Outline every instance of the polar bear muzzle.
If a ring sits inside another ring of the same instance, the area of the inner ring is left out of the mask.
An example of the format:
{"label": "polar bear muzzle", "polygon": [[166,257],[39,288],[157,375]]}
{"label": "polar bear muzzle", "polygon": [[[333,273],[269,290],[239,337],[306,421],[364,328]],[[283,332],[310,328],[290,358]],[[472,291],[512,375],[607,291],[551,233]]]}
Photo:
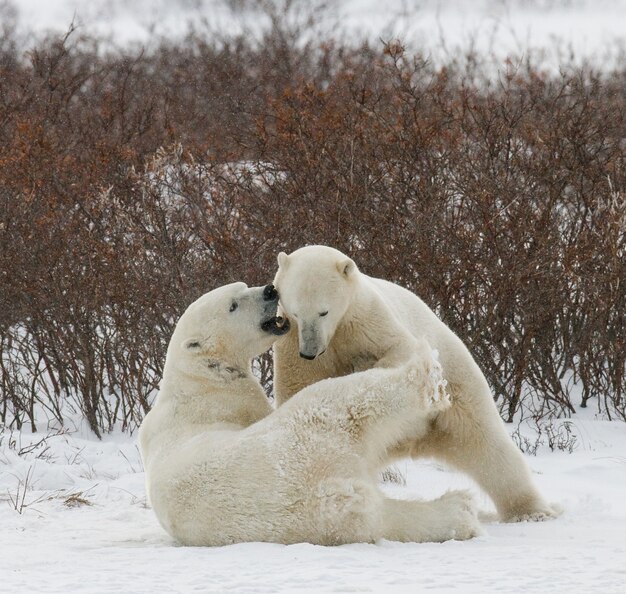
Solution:
{"label": "polar bear muzzle", "polygon": [[279,295],[273,284],[268,284],[263,290],[263,301],[267,303],[266,308],[266,314],[269,313],[268,309],[271,305],[271,312],[270,316],[261,322],[261,329],[276,336],[280,336],[286,334],[290,328],[289,320],[281,316],[277,316],[276,313]]}
{"label": "polar bear muzzle", "polygon": [[263,331],[268,332],[272,334],[277,336],[281,336],[285,334],[289,331],[290,327],[289,320],[280,316],[276,316],[262,322],[261,327]]}
{"label": "polar bear muzzle", "polygon": [[266,301],[277,301],[279,297],[278,293],[274,285],[270,284],[264,287],[263,294],[263,299]]}

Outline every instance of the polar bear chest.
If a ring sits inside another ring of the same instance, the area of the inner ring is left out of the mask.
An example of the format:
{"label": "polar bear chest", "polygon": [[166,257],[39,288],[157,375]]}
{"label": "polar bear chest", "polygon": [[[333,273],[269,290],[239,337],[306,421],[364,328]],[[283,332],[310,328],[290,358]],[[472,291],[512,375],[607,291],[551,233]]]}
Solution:
{"label": "polar bear chest", "polygon": [[375,354],[365,351],[355,353],[345,362],[345,366],[347,369],[347,373],[353,373],[368,370],[375,366],[379,359]]}

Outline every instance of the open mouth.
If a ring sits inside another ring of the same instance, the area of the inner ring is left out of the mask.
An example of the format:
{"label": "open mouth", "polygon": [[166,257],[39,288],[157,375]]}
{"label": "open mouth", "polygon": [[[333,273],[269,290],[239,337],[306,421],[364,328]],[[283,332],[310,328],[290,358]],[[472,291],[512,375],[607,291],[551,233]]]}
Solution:
{"label": "open mouth", "polygon": [[261,323],[261,327],[263,331],[270,333],[274,335],[279,336],[283,335],[289,331],[290,327],[289,320],[280,316],[276,316],[266,320]]}

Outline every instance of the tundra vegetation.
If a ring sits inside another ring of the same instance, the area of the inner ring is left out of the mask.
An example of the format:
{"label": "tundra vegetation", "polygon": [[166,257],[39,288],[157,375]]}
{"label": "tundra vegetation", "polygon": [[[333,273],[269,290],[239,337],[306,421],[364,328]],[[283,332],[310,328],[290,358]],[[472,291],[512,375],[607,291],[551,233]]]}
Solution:
{"label": "tundra vegetation", "polygon": [[[23,46],[7,19],[0,40],[0,422],[8,428],[37,427],[47,419],[60,425],[78,411],[98,437],[117,425],[132,432],[148,411],[162,372],[166,346],[178,316],[199,294],[237,279],[256,286],[272,280],[277,253],[309,244],[328,244],[352,256],[365,273],[397,282],[419,295],[465,342],[487,377],[504,420],[531,416],[538,421],[573,415],[577,406],[593,406],[607,418],[626,420],[626,153],[626,61],[607,70],[565,55],[557,72],[535,52],[502,61],[468,51],[436,60],[398,40],[356,44],[337,37],[308,35],[315,22],[300,23],[268,6],[268,27],[256,35],[220,35],[206,25],[191,29],[183,40],[159,42],[149,49],[119,48],[74,30]],[[267,355],[257,362],[263,384],[271,394],[271,368]]]}

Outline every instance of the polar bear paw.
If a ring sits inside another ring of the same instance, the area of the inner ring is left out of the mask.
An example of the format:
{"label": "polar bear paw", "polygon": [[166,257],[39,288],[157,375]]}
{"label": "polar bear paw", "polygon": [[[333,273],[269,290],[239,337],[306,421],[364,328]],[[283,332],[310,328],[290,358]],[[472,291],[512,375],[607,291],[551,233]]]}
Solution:
{"label": "polar bear paw", "polygon": [[429,365],[428,379],[429,379],[431,393],[430,396],[430,405],[439,410],[446,410],[451,404],[450,396],[447,389],[447,382],[443,376],[443,370],[441,365],[438,360],[438,353],[434,348],[431,352],[432,358]]}
{"label": "polar bear paw", "polygon": [[509,515],[504,516],[503,521],[508,523],[525,522],[542,522],[554,519],[560,516],[563,512],[563,508],[557,504],[551,504],[543,503],[532,509],[524,510],[519,510]]}
{"label": "polar bear paw", "polygon": [[483,534],[474,500],[472,495],[469,491],[461,490],[451,491],[436,500],[441,515],[445,520],[446,524],[440,539],[441,541],[450,540],[467,540]]}
{"label": "polar bear paw", "polygon": [[451,400],[447,388],[447,382],[443,376],[443,369],[438,360],[438,352],[432,349],[426,344],[424,348],[420,348],[417,353],[407,364],[406,380],[415,391],[419,400],[419,404],[425,408],[436,411],[445,411],[451,406]]}

